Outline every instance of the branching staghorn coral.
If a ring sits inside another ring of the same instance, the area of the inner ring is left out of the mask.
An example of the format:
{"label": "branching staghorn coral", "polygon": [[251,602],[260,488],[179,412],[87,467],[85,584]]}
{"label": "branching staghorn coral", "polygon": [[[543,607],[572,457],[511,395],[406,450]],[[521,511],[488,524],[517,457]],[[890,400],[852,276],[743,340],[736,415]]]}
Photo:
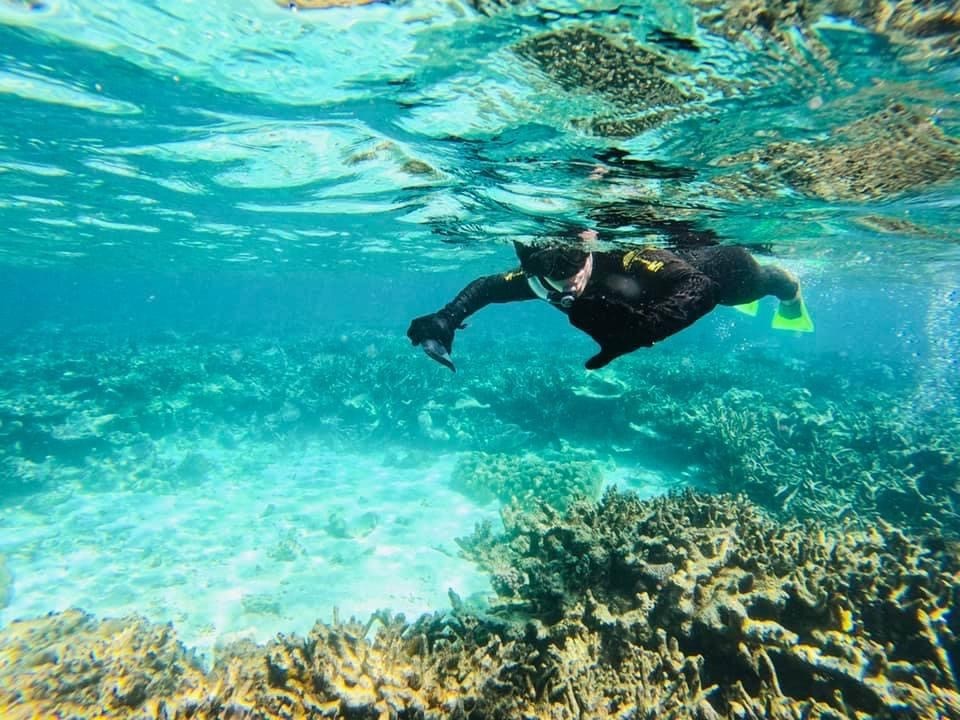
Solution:
{"label": "branching staghorn coral", "polygon": [[563,515],[543,504],[535,513],[506,512],[503,536],[484,530],[463,541],[464,550],[494,573],[498,598],[484,611],[473,610],[453,596],[453,608],[411,622],[382,611],[365,622],[319,624],[305,637],[281,635],[263,647],[244,641],[219,648],[213,668],[205,672],[167,626],[154,626],[137,619],[99,621],[75,611],[14,623],[0,632],[0,715],[13,720],[40,717],[156,718],[206,720],[217,718],[557,718],[670,718],[674,720],[730,718],[914,718],[924,720],[955,716],[960,704],[954,667],[960,655],[960,619],[952,612],[960,595],[960,561],[956,547],[937,537],[914,538],[888,525],[779,525],[743,498],[687,494],[647,501],[612,490],[597,504],[580,502]]}

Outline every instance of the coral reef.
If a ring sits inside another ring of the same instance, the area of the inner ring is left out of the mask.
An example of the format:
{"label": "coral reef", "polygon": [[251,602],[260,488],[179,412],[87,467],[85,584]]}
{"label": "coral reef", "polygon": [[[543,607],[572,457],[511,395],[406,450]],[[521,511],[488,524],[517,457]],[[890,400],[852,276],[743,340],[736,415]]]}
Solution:
{"label": "coral reef", "polygon": [[[856,363],[826,358],[791,365],[759,348],[733,355],[704,350],[693,359],[667,346],[623,359],[620,366],[585,375],[578,365],[530,355],[536,341],[478,343],[468,361],[484,372],[464,373],[459,383],[438,383],[403,339],[366,330],[348,329],[353,343],[382,350],[359,363],[338,338],[233,339],[162,337],[121,345],[106,345],[84,328],[53,341],[26,333],[0,354],[0,485],[7,496],[49,484],[68,493],[73,487],[173,488],[219,475],[221,462],[196,448],[220,444],[256,474],[260,463],[320,438],[331,447],[396,456],[391,462],[422,463],[439,452],[489,453],[492,458],[535,456],[550,462],[557,454],[598,465],[661,462],[701,465],[704,476],[723,491],[744,492],[767,509],[785,516],[829,517],[843,513],[960,535],[960,452],[957,443],[960,415],[954,405],[920,412],[915,406],[912,359],[893,355]],[[580,449],[601,448],[595,455]]]}
{"label": "coral reef", "polygon": [[[876,394],[877,406],[865,407],[812,396],[809,391],[799,390],[788,393],[780,406],[769,405],[759,393],[733,389],[699,407],[687,432],[674,428],[698,445],[719,490],[748,493],[751,498],[785,517],[833,517],[847,515],[880,516],[905,527],[931,526],[955,535],[960,528],[960,460],[953,438],[960,428],[955,419],[945,415],[935,421],[908,421],[891,413],[898,401]],[[873,414],[882,407],[892,411]]]}
{"label": "coral reef", "polygon": [[598,93],[614,103],[630,109],[637,110],[682,104],[691,98],[689,94],[670,79],[671,73],[664,58],[629,42],[628,37],[619,41],[584,26],[576,26],[541,34],[525,39],[513,48],[517,54],[536,63],[553,79],[568,91]]}
{"label": "coral reef", "polygon": [[742,498],[685,495],[646,502],[612,491],[597,505],[577,504],[563,517],[545,508],[539,516],[513,510],[504,514],[506,534],[495,537],[486,526],[461,543],[466,551],[491,571],[502,602],[520,603],[553,629],[572,619],[598,629],[614,659],[627,647],[656,647],[664,636],[697,668],[702,685],[715,688],[710,700],[718,713],[744,717],[761,695],[769,717],[852,716],[937,718],[955,715],[960,708],[954,666],[958,659],[960,622],[950,612],[960,593],[960,559],[956,547],[936,537],[917,540],[886,524],[863,528],[776,524]]}
{"label": "coral reef", "polygon": [[953,53],[960,49],[960,15],[954,4],[911,0],[892,2],[885,0],[792,0],[788,2],[773,2],[769,0],[728,0],[719,3],[708,0],[694,0],[693,4],[703,10],[699,22],[707,29],[730,39],[755,44],[767,41],[786,47],[795,48],[794,32],[800,32],[807,42],[814,44],[819,54],[826,54],[823,46],[816,42],[814,26],[818,20],[828,17],[849,19],[874,32],[885,34],[894,42],[907,43],[927,52]]}
{"label": "coral reef", "polygon": [[832,139],[822,142],[773,142],[759,149],[719,159],[715,162],[720,167],[750,162],[751,166],[742,177],[724,178],[716,184],[721,188],[730,183],[737,193],[748,188],[770,188],[772,182],[781,180],[808,196],[825,200],[861,201],[887,197],[910,191],[916,191],[956,179],[960,174],[960,141],[945,134],[931,119],[897,103],[883,110],[835,129]]}
{"label": "coral reef", "polygon": [[148,624],[142,617],[99,621],[80,611],[72,610],[39,619],[15,622],[3,629],[0,651],[0,716],[9,720],[25,720],[29,718],[76,717],[130,718],[135,717],[167,718],[170,704],[189,705],[192,698],[201,699],[208,684],[196,660],[177,640],[171,626]]}
{"label": "coral reef", "polygon": [[603,480],[601,469],[588,460],[576,460],[566,459],[548,460],[532,454],[518,455],[482,453],[469,453],[459,458],[451,477],[451,487],[482,503],[497,499],[506,504],[512,502],[527,503],[539,499],[557,509],[563,509],[575,498],[597,499]]}
{"label": "coral reef", "polygon": [[[562,26],[524,38],[511,48],[517,55],[537,65],[542,72],[567,91],[591,98],[597,104],[587,116],[566,118],[573,127],[611,138],[631,137],[666,124],[724,112],[721,98],[752,96],[758,89],[790,86],[807,95],[814,108],[824,104],[820,88],[848,84],[844,61],[821,35],[824,23],[848,20],[904,49],[903,57],[928,64],[960,50],[960,13],[948,3],[818,0],[771,2],[764,0],[730,0],[721,3],[695,0],[692,17],[657,18],[655,9],[645,24],[619,23],[585,14],[591,21]],[[927,118],[895,108],[839,129],[855,140],[809,145],[802,143],[772,143],[765,153],[808,195],[829,199],[871,199],[956,178],[957,153],[952,140]],[[523,2],[491,2],[476,4],[480,11],[490,15]],[[716,72],[731,51],[742,55],[738,71]],[[738,44],[718,56],[698,55],[702,48]],[[557,19],[529,5],[525,12],[540,15],[545,25]],[[745,190],[764,179],[750,177],[741,182]],[[890,88],[887,98],[903,98],[903,93]],[[881,168],[890,167],[895,177],[886,178]],[[940,107],[947,99],[941,96],[930,105]],[[931,175],[927,180],[919,175],[924,169]],[[905,97],[918,96],[915,87]],[[871,138],[857,140],[862,131]]]}
{"label": "coral reef", "polygon": [[692,87],[682,87],[682,79],[690,74],[677,59],[645,49],[637,44],[629,35],[604,33],[583,24],[530,36],[512,48],[517,55],[538,65],[544,73],[569,92],[593,94],[602,99],[611,107],[597,116],[574,119],[573,124],[601,135],[629,137],[658,126],[681,115],[681,109],[697,99],[699,95]]}
{"label": "coral reef", "polygon": [[952,611],[960,593],[960,562],[955,548],[937,537],[912,538],[888,526],[777,525],[743,498],[688,494],[648,501],[609,491],[599,504],[578,502],[564,515],[545,505],[526,515],[515,508],[504,513],[505,533],[499,536],[482,527],[462,544],[466,552],[491,570],[499,597],[487,610],[473,610],[451,593],[452,611],[424,616],[412,623],[382,611],[365,622],[317,624],[307,637],[281,635],[264,647],[241,641],[219,649],[214,667],[204,674],[166,626],[151,626],[136,618],[98,622],[76,611],[15,623],[0,632],[0,712],[5,718],[66,717],[261,718],[651,718],[914,718],[921,720],[956,716],[960,706],[953,666],[958,661],[960,621]]}

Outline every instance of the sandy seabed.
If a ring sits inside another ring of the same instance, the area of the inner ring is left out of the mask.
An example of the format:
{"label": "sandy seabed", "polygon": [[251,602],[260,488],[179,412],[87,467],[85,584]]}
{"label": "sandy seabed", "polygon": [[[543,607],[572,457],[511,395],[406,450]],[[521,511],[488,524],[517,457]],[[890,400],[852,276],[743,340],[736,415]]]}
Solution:
{"label": "sandy seabed", "polygon": [[[382,607],[413,617],[450,606],[449,589],[464,598],[490,592],[488,576],[460,556],[455,539],[470,533],[478,521],[500,522],[497,502],[480,506],[448,486],[458,455],[448,453],[412,467],[398,467],[367,455],[348,455],[317,446],[267,465],[253,475],[225,471],[172,489],[63,492],[62,488],[34,493],[0,509],[0,550],[14,579],[11,603],[0,614],[0,623],[77,607],[103,618],[138,613],[155,622],[173,621],[183,642],[204,653],[220,643],[244,637],[262,643],[280,631],[306,633],[317,620],[331,621],[334,615],[365,617]],[[231,468],[231,458],[215,456],[225,450],[204,449],[216,468]],[[607,483],[624,483],[626,471],[607,473]],[[656,494],[656,477],[646,475],[646,494]]]}

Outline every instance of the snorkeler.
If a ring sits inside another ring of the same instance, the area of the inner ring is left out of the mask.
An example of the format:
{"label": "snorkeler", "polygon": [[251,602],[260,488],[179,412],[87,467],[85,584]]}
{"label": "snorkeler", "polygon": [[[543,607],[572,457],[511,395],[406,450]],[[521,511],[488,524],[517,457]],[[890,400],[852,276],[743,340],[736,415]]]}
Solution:
{"label": "snorkeler", "polygon": [[586,369],[600,369],[616,358],[644,347],[648,347],[693,324],[719,304],[744,307],[748,313],[759,299],[771,294],[780,300],[773,324],[774,328],[810,331],[814,328],[802,299],[798,281],[791,273],[775,266],[761,265],[742,247],[717,245],[672,251],[650,246],[611,252],[589,250],[597,232],[590,230],[581,232],[577,244],[514,245],[521,267],[505,273],[481,277],[468,284],[451,302],[435,313],[413,319],[406,333],[414,345],[421,345],[430,357],[455,372],[450,356],[455,332],[467,317],[489,304],[542,299],[566,314],[571,324],[590,335],[600,346],[600,351],[585,363]]}

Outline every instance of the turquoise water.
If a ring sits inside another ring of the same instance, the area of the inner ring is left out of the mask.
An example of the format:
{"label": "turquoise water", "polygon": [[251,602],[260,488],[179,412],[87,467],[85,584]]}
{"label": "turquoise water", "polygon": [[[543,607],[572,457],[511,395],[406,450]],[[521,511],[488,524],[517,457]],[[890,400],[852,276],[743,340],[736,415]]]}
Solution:
{"label": "turquoise water", "polygon": [[[652,498],[681,488],[743,493],[778,520],[882,520],[909,532],[960,535],[960,94],[956,8],[950,3],[799,3],[796,13],[775,3],[478,3],[420,0],[318,10],[267,1],[0,0],[0,626],[76,606],[104,618],[139,612],[151,622],[173,622],[182,641],[210,659],[225,642],[307,631],[315,621],[390,608],[412,617],[450,605],[448,590],[479,604],[490,602],[490,575],[460,552],[458,541],[485,520],[495,528],[509,499],[545,498],[562,508],[574,494],[619,486]],[[689,329],[594,373],[581,368],[596,346],[544,302],[491,306],[472,318],[453,346],[456,375],[431,362],[404,337],[410,318],[437,310],[472,279],[516,266],[512,243],[562,235],[572,228],[594,228],[605,248],[699,242],[742,244],[799,276],[817,330],[811,334],[771,330],[775,299],[765,299],[756,318],[720,306]]]}

